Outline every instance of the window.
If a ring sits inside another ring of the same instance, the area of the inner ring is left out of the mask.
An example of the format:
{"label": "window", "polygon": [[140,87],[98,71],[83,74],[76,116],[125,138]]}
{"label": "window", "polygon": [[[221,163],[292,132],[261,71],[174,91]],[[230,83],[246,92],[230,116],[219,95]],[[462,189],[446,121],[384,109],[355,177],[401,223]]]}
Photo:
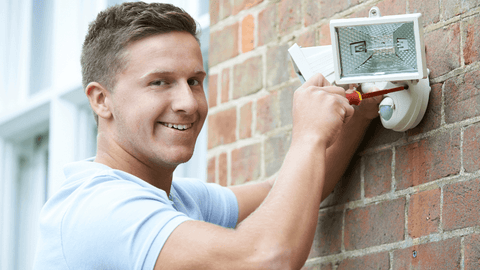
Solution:
{"label": "window", "polygon": [[36,241],[31,241],[38,238],[38,220],[40,211],[46,200],[48,160],[48,133],[42,133],[16,144],[16,152],[15,158],[17,162],[16,179],[14,186],[15,191],[13,200],[16,206],[14,219],[15,229],[15,241],[11,243],[14,250],[15,259],[14,261],[15,267],[12,269],[31,269],[33,265],[33,260],[36,247]]}

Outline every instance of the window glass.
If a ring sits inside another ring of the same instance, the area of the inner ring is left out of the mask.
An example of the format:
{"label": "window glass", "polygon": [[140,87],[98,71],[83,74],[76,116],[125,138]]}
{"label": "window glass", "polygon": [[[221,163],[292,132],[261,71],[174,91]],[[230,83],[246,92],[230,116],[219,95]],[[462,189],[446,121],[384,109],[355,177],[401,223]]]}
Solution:
{"label": "window glass", "polygon": [[117,4],[120,4],[126,1],[118,0],[108,0],[107,2],[107,6],[109,7]]}
{"label": "window glass", "polygon": [[29,84],[30,82],[29,92],[31,95],[42,91],[51,85],[52,81],[52,37],[51,30],[53,26],[52,23],[52,10],[53,6],[51,0],[32,0],[32,28],[31,36],[30,77]]}
{"label": "window glass", "polygon": [[209,12],[209,0],[199,0],[199,16],[203,16],[202,15],[210,13]]}

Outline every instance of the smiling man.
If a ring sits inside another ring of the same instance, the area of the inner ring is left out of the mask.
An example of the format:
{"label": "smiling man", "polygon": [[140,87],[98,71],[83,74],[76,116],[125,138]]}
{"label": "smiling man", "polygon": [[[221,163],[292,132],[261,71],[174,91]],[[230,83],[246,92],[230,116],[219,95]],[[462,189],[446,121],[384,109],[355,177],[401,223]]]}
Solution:
{"label": "smiling man", "polygon": [[134,2],[112,7],[101,13],[90,26],[82,51],[83,84],[98,123],[98,147],[96,158],[69,164],[65,168],[66,180],[59,192],[50,198],[42,210],[40,240],[35,261],[35,269],[300,269],[307,258],[315,232],[320,202],[330,193],[347,166],[371,119],[377,116],[379,98],[355,108],[349,105],[342,88],[332,86],[319,74],[304,84],[295,92],[293,108],[293,129],[291,146],[276,180],[228,188],[187,179],[172,179],[174,168],[191,158],[197,138],[207,115],[208,107],[203,87],[205,73],[194,20],[182,10],[171,5]]}

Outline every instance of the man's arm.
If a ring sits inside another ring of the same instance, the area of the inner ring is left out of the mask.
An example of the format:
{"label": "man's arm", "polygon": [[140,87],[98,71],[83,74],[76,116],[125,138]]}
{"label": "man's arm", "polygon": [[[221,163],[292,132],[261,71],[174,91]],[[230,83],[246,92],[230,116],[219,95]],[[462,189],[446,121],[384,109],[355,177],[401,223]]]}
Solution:
{"label": "man's arm", "polygon": [[[353,114],[353,107],[348,104],[343,89],[336,87],[318,87],[325,85],[325,79],[320,74],[311,79],[295,92],[294,98],[292,143],[273,187],[260,207],[233,230],[198,221],[187,221],[179,225],[172,233],[166,242],[156,262],[155,269],[300,269],[307,258],[316,228],[318,212],[325,178],[326,156],[327,147],[331,146],[341,131],[344,124],[348,122]],[[310,192],[316,189],[320,192]]]}
{"label": "man's arm", "polygon": [[326,172],[326,182],[323,190],[322,201],[332,192],[337,182],[341,179],[351,160],[362,140],[368,127],[372,120],[378,116],[378,105],[381,101],[383,97],[381,96],[363,100],[359,106],[355,106],[355,113],[351,120],[344,127],[338,138],[332,146],[327,149]]}
{"label": "man's arm", "polygon": [[[363,100],[359,106],[355,106],[355,112],[352,118],[343,128],[335,143],[327,149],[326,156],[326,167],[325,182],[322,193],[322,201],[332,192],[336,184],[341,178],[349,164],[353,156],[362,140],[367,129],[372,120],[378,116],[378,104],[382,101],[382,96],[372,98]],[[229,187],[235,193],[239,206],[239,213],[238,224],[242,221],[258,208],[266,197],[274,183],[275,179],[273,178],[266,181],[249,184]],[[329,85],[328,80],[324,84]]]}

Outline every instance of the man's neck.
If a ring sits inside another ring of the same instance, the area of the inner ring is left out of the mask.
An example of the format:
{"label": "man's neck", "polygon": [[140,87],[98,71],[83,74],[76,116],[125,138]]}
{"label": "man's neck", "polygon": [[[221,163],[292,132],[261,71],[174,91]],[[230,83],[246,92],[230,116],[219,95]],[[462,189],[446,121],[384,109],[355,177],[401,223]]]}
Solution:
{"label": "man's neck", "polygon": [[98,138],[97,154],[94,161],[108,166],[113,169],[120,170],[131,174],[164,191],[169,195],[175,167],[166,167],[155,164],[145,162],[127,152],[113,140],[99,135]]}

